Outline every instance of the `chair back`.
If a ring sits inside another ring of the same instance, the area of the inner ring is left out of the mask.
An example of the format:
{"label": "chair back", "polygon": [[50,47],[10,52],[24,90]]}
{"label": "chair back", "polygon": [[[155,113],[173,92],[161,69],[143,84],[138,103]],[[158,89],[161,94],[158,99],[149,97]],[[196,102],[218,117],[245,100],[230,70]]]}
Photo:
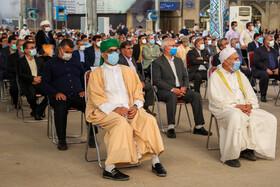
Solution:
{"label": "chair back", "polygon": [[207,79],[208,81],[213,72],[217,70],[217,67],[212,67],[208,69],[207,75]]}
{"label": "chair back", "polygon": [[90,76],[91,70],[89,70],[85,73],[84,78],[85,86],[84,84],[85,91],[85,101],[87,104],[87,87]]}
{"label": "chair back", "polygon": [[253,58],[254,52],[249,52],[247,56],[248,56],[249,66],[250,70],[252,68],[253,64]]}
{"label": "chair back", "polygon": [[216,67],[212,64],[214,63],[214,59],[212,55],[209,60],[210,62],[210,67]]}
{"label": "chair back", "polygon": [[186,56],[186,66],[188,70],[190,66],[190,60],[189,62],[188,53]]}

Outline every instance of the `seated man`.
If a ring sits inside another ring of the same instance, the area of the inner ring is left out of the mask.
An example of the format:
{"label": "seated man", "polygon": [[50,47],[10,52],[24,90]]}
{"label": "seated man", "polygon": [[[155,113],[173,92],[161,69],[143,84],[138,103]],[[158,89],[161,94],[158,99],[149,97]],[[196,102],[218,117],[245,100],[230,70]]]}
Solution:
{"label": "seated man", "polygon": [[104,64],[100,67],[93,71],[90,75],[87,92],[88,100],[86,108],[86,117],[87,121],[100,126],[106,130],[106,134],[104,138],[107,151],[107,158],[105,162],[106,167],[103,173],[103,178],[118,180],[129,180],[129,176],[121,173],[114,165],[131,164],[135,164],[141,161],[152,159],[152,171],[157,175],[162,177],[166,176],[166,172],[160,162],[158,157],[164,150],[162,139],[158,127],[157,123],[154,117],[146,112],[142,107],[144,101],[141,82],[136,72],[129,67],[117,64],[119,59],[118,48],[120,43],[115,39],[109,39],[102,42],[100,47]]}
{"label": "seated man", "polygon": [[148,113],[152,114],[148,107],[152,105],[153,105],[154,97],[152,88],[150,82],[146,82],[141,74],[137,69],[137,66],[135,61],[133,57],[132,58],[133,51],[133,47],[131,43],[132,42],[126,41],[122,43],[120,47],[121,51],[120,55],[119,56],[119,60],[118,64],[123,65],[129,66],[130,67],[134,70],[135,70],[138,75],[143,87],[143,91],[145,91],[145,95],[144,97],[145,101],[143,109],[144,108]]}
{"label": "seated man", "polygon": [[252,42],[248,44],[248,53],[250,52],[254,52],[255,49],[260,47],[262,44],[261,45],[262,39],[261,34],[257,33],[255,33],[254,36],[254,41],[252,41]]}
{"label": "seated man", "polygon": [[[217,45],[220,51],[221,51],[227,47],[230,47],[229,41],[225,38],[221,38],[223,39],[218,40]],[[215,67],[219,65],[220,64],[221,64],[220,60],[219,59],[220,52],[218,53],[215,55],[214,54],[213,61],[213,66],[215,66]]]}
{"label": "seated man", "polygon": [[89,71],[91,67],[99,67],[100,63],[101,53],[100,51],[101,37],[100,35],[95,35],[92,40],[93,44],[91,47],[86,48],[85,53],[85,59],[86,57],[85,65],[86,69],[85,67],[86,72],[88,69]]}
{"label": "seated man", "polygon": [[162,56],[152,62],[152,70],[154,82],[158,89],[158,92],[157,92],[159,100],[163,100],[167,102],[166,106],[167,112],[168,124],[168,128],[167,137],[172,138],[176,138],[175,130],[174,129],[175,123],[175,119],[177,104],[178,99],[186,101],[187,103],[191,103],[195,120],[196,125],[193,131],[194,134],[208,135],[208,132],[204,129],[203,124],[205,123],[202,111],[202,102],[200,94],[196,92],[187,89],[188,78],[186,70],[181,59],[174,56],[176,54],[177,50],[174,39],[167,38],[162,41],[162,47],[164,51]]}
{"label": "seated man", "polygon": [[209,56],[208,50],[205,49],[205,47],[203,39],[201,39],[197,38],[194,44],[195,46],[195,48],[188,52],[188,59],[190,63],[189,71],[190,81],[194,80],[194,91],[200,93],[200,85],[202,84],[202,80],[207,80],[207,72],[209,60],[210,54]]}
{"label": "seated man", "polygon": [[274,78],[278,80],[279,80],[278,61],[278,52],[273,48],[274,44],[274,40],[272,36],[273,35],[266,35],[264,38],[264,45],[258,48],[254,51],[253,60],[253,65],[252,72],[254,77],[260,79],[259,84],[261,95],[261,101],[263,102],[267,102],[266,97],[268,87],[269,79],[270,78]]}
{"label": "seated man", "polygon": [[73,58],[75,58],[83,65],[84,69],[86,69],[86,65],[85,61],[86,63],[85,52],[85,42],[82,40],[77,40],[76,45],[78,49],[77,51],[76,49],[73,53]]}
{"label": "seated man", "polygon": [[[276,137],[277,131],[277,119],[271,114],[263,110],[259,109],[258,100],[248,80],[244,74],[238,70],[240,65],[239,57],[234,48],[225,48],[220,54],[220,61],[223,62],[211,76],[209,80],[208,94],[209,102],[209,109],[219,121],[220,143],[221,161],[226,164],[232,167],[240,167],[240,163],[238,160],[239,156],[252,161],[257,161],[257,156],[263,158],[271,159],[275,158]],[[255,156],[254,151],[257,155]]]}
{"label": "seated man", "polygon": [[[23,91],[32,110],[31,115],[32,116],[37,120],[43,120],[41,119],[45,117],[45,107],[46,109],[48,103],[44,93],[42,89],[41,80],[41,75],[43,70],[44,62],[41,58],[36,57],[37,53],[37,51],[35,47],[35,43],[31,42],[28,41],[23,44],[23,48],[25,56],[25,57],[21,58],[18,63],[18,76],[19,80],[23,87]],[[37,99],[36,94],[40,94],[45,97],[39,105],[37,103]]]}
{"label": "seated man", "polygon": [[[73,42],[69,39],[63,39],[60,44],[58,57],[53,58],[49,60],[46,64],[44,68],[42,81],[42,85],[47,96],[48,96],[50,105],[54,110],[54,118],[56,129],[57,135],[59,140],[58,147],[59,150],[67,150],[66,136],[66,132],[67,120],[68,109],[72,107],[80,111],[85,112],[85,100],[84,98],[85,94],[83,86],[84,84],[84,70],[81,63],[76,59],[72,57],[74,46]],[[89,145],[91,146],[95,145],[93,134],[93,132],[90,132],[91,136],[90,137]]]}

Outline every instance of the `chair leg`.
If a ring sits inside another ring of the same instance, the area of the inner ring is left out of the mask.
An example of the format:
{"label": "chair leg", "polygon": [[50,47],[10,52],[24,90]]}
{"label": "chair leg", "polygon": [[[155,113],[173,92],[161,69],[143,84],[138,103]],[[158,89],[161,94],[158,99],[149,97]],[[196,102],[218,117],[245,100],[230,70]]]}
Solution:
{"label": "chair leg", "polygon": [[158,113],[160,121],[161,131],[164,132],[165,132],[164,128],[161,114],[159,106],[159,102],[157,98],[156,97],[156,102],[158,110]]}
{"label": "chair leg", "polygon": [[187,114],[188,119],[190,127],[189,133],[190,132],[192,131],[192,125],[191,120],[187,106],[186,102],[185,105],[185,107]]}
{"label": "chair leg", "polygon": [[204,100],[205,100],[207,95],[207,91],[208,83],[206,82],[204,83],[206,84],[205,87]]}
{"label": "chair leg", "polygon": [[279,89],[275,102],[275,106],[279,106],[277,104],[278,98],[279,100],[280,90],[280,83],[279,85]]}
{"label": "chair leg", "polygon": [[[209,128],[208,132],[212,132],[211,131],[213,118],[215,119],[216,127],[218,139],[219,142],[220,136],[218,127],[218,123],[217,120],[213,114],[211,114]],[[210,134],[208,133],[206,147],[208,150],[219,150],[219,148],[212,148],[209,146],[210,138]]]}
{"label": "chair leg", "polygon": [[179,108],[179,110],[177,124],[176,123],[175,128],[179,126],[180,121],[181,111],[182,105],[180,103]]}

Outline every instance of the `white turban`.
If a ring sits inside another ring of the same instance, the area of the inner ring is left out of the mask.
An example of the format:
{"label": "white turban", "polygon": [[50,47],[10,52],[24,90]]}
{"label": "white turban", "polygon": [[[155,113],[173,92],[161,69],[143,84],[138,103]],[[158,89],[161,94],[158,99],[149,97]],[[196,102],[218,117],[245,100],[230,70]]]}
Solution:
{"label": "white turban", "polygon": [[50,22],[47,20],[45,20],[40,23],[40,27],[44,26],[45,25],[50,25]]}
{"label": "white turban", "polygon": [[221,63],[225,63],[223,62],[228,59],[232,54],[237,53],[237,52],[234,48],[230,47],[228,47],[224,49],[220,52],[219,57],[219,59]]}

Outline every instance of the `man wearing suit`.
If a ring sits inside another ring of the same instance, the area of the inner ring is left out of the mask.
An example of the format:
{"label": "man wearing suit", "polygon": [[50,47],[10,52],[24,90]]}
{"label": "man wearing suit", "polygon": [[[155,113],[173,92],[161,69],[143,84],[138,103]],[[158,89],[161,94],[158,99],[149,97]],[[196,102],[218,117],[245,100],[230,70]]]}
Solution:
{"label": "man wearing suit", "polygon": [[268,35],[264,37],[264,45],[258,48],[254,51],[253,60],[254,61],[252,70],[253,74],[254,77],[260,79],[259,85],[261,94],[261,101],[263,102],[267,102],[266,97],[266,95],[268,87],[269,78],[274,78],[278,80],[279,80],[278,59],[279,53],[273,48],[274,44],[274,40],[272,35]]}
{"label": "man wearing suit", "polygon": [[43,45],[52,45],[54,50],[56,43],[53,37],[53,34],[49,31],[51,31],[50,22],[46,20],[40,23],[41,28],[42,29],[38,31],[35,38],[36,42],[36,47],[38,51],[39,55],[42,55],[45,62],[51,58],[43,49]]}
{"label": "man wearing suit", "polygon": [[85,62],[85,71],[90,70],[90,67],[99,67],[100,63],[101,53],[100,48],[101,40],[101,36],[99,35],[95,35],[93,38],[93,45],[90,47],[86,48],[85,53],[85,57],[87,60]]}
{"label": "man wearing suit", "polygon": [[[41,119],[45,116],[44,113],[45,109],[47,105],[47,99],[41,87],[41,74],[43,69],[44,61],[41,59],[36,57],[37,52],[35,46],[36,45],[32,42],[27,41],[23,44],[23,48],[25,56],[19,60],[18,67],[18,76],[20,81],[23,86],[23,91],[32,110],[31,115],[32,116],[37,120],[43,120]],[[45,97],[44,98],[40,104],[38,105],[36,101],[36,94],[40,94]]]}
{"label": "man wearing suit", "polygon": [[[120,55],[119,56],[119,60],[118,64],[125,65],[130,67],[135,70],[138,75],[140,80],[141,80],[143,88],[143,90],[145,93],[144,99],[145,99],[144,107],[143,107],[148,113],[152,114],[148,107],[152,105],[153,105],[154,97],[152,88],[150,82],[145,82],[145,81],[141,73],[137,70],[137,66],[135,60],[132,56],[133,52],[133,46],[130,41],[126,41],[122,43],[120,47],[121,51]],[[153,115],[155,115],[154,113]]]}
{"label": "man wearing suit", "polygon": [[19,61],[22,57],[24,57],[23,45],[25,41],[21,39],[18,39],[16,43],[17,51],[14,53],[10,55],[9,55],[8,59],[7,70],[9,74],[10,78],[10,94],[12,98],[13,102],[13,104],[15,107],[15,108],[17,107],[18,97],[18,89],[16,80],[17,70],[18,65]]}
{"label": "man wearing suit", "polygon": [[[229,48],[229,43],[227,39],[225,38],[220,39],[217,43],[217,45],[220,50],[221,51],[227,47],[228,46]],[[220,52],[218,53],[215,55],[214,55],[213,59],[213,63],[212,65],[216,67],[220,64],[221,64],[220,60],[219,59]]]}
{"label": "man wearing suit", "polygon": [[167,38],[162,41],[162,47],[164,51],[162,56],[161,56],[152,62],[152,70],[154,82],[158,89],[158,92],[157,92],[159,100],[163,100],[167,102],[166,106],[167,110],[168,126],[167,137],[172,138],[176,138],[175,130],[174,130],[176,110],[177,106],[178,99],[186,101],[187,103],[191,103],[195,121],[195,127],[193,131],[194,134],[208,135],[208,131],[203,128],[204,120],[202,109],[202,102],[200,94],[191,90],[187,90],[188,86],[188,78],[186,70],[181,59],[174,56],[176,54],[177,50],[174,39]]}
{"label": "man wearing suit", "polygon": [[200,93],[200,85],[202,84],[202,80],[207,80],[207,72],[209,60],[210,54],[209,56],[208,50],[205,49],[205,47],[203,39],[197,38],[194,44],[195,46],[195,48],[188,52],[188,59],[190,63],[189,71],[190,81],[194,80],[194,90],[199,93]]}
{"label": "man wearing suit", "polygon": [[209,51],[208,52],[210,56],[214,56],[217,52],[216,53],[216,48],[212,46],[212,42],[210,37],[209,36],[205,36],[204,39],[205,49]]}
{"label": "man wearing suit", "polygon": [[279,34],[275,34],[274,37],[275,42],[274,47],[274,48],[280,55],[280,35]]}
{"label": "man wearing suit", "polygon": [[140,35],[138,38],[138,44],[134,45],[133,48],[133,57],[136,61],[138,70],[140,71],[141,69],[141,73],[143,71],[142,68],[142,54],[143,46],[146,45],[147,42],[146,37],[145,35]]}
{"label": "man wearing suit", "polygon": [[254,36],[254,41],[248,44],[248,53],[250,52],[254,52],[257,47],[258,49],[261,45],[260,41],[261,42],[262,41],[261,34],[257,33],[255,33]]}
{"label": "man wearing suit", "polygon": [[84,63],[88,60],[85,57],[85,44],[83,43],[86,43],[82,40],[77,40],[77,42],[76,42],[78,50],[75,50],[73,53],[73,58],[75,58],[83,65],[84,69],[89,69],[86,67],[86,63]]}

